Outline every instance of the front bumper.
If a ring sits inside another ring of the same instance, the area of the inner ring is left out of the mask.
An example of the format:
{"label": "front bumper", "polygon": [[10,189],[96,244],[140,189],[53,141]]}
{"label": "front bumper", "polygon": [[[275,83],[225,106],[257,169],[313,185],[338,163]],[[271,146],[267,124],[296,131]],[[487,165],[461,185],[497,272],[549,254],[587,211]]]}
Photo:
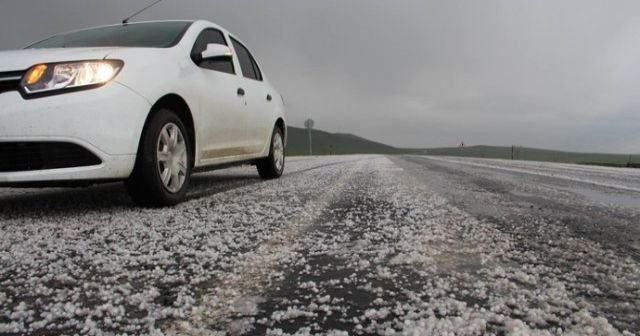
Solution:
{"label": "front bumper", "polygon": [[[102,163],[98,165],[78,167],[54,169],[14,172],[6,172],[0,173],[0,187],[29,187],[81,185],[88,183],[126,179],[130,175],[136,160],[136,155],[124,155],[112,156],[104,155],[102,158]],[[66,183],[68,182],[78,182],[76,183]]]}
{"label": "front bumper", "polygon": [[26,100],[16,91],[0,93],[0,142],[65,142],[79,145],[97,156],[102,163],[89,166],[27,171],[0,172],[0,185],[9,185],[27,182],[52,181],[122,179],[128,177],[133,169],[140,137],[144,123],[151,106],[147,100],[126,87],[116,82],[112,82],[104,86],[96,89]]}

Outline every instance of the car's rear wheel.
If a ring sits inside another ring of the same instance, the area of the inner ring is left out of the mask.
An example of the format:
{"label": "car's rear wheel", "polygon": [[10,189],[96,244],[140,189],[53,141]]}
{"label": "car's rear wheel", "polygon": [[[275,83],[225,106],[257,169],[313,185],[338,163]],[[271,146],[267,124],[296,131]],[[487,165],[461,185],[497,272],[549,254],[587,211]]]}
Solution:
{"label": "car's rear wheel", "polygon": [[127,189],[133,200],[138,204],[145,206],[166,206],[176,204],[184,200],[190,182],[191,168],[191,159],[190,142],[184,125],[180,118],[173,111],[166,109],[160,109],[152,118],[143,132],[139,151],[134,170],[132,174],[126,183]]}
{"label": "car's rear wheel", "polygon": [[282,132],[279,127],[275,127],[272,134],[270,147],[269,156],[260,160],[257,164],[257,169],[260,176],[264,179],[272,179],[280,177],[283,173],[285,162],[285,153],[284,138]]}

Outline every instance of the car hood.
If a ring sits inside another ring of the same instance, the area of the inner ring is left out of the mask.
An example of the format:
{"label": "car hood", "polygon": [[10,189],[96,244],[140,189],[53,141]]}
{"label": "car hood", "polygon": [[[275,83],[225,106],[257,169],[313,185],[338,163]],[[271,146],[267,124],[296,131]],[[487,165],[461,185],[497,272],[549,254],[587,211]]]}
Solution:
{"label": "car hood", "polygon": [[59,62],[83,60],[105,59],[110,53],[123,48],[111,47],[107,48],[101,47],[99,48],[62,48],[40,49],[28,49],[4,51],[0,51],[0,72],[17,71],[25,70],[36,64],[54,62]]}

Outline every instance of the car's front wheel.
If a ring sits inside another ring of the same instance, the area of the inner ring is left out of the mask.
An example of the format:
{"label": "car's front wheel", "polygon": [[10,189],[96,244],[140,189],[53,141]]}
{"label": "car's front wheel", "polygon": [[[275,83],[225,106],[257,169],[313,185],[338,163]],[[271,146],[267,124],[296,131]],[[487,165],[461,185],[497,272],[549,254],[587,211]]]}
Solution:
{"label": "car's front wheel", "polygon": [[275,127],[272,134],[270,147],[269,156],[260,160],[257,164],[257,169],[260,176],[264,179],[272,179],[280,177],[283,173],[285,162],[285,154],[284,137],[279,127]]}
{"label": "car's front wheel", "polygon": [[139,151],[134,170],[132,174],[126,183],[127,189],[133,200],[138,204],[145,206],[166,206],[176,204],[184,200],[190,182],[191,168],[191,155],[189,139],[184,125],[180,118],[172,111],[167,109],[160,109],[152,118],[143,132]]}

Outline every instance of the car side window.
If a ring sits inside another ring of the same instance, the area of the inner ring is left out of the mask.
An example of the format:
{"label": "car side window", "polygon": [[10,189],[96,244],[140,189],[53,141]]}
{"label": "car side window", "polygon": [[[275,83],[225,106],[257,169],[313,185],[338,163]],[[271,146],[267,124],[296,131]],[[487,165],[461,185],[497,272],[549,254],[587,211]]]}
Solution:
{"label": "car side window", "polygon": [[260,81],[262,81],[262,76],[256,62],[246,47],[232,37],[231,40],[241,68],[244,77],[249,78]]}
{"label": "car side window", "polygon": [[193,46],[191,53],[191,57],[195,64],[203,68],[227,73],[231,74],[235,74],[232,58],[201,59],[200,56],[208,44],[218,44],[227,45],[227,43],[222,32],[212,28],[207,28],[201,32]]}
{"label": "car side window", "polygon": [[256,77],[257,80],[262,81],[263,79],[261,72],[257,64],[257,63],[251,54],[249,54],[254,70]]}

